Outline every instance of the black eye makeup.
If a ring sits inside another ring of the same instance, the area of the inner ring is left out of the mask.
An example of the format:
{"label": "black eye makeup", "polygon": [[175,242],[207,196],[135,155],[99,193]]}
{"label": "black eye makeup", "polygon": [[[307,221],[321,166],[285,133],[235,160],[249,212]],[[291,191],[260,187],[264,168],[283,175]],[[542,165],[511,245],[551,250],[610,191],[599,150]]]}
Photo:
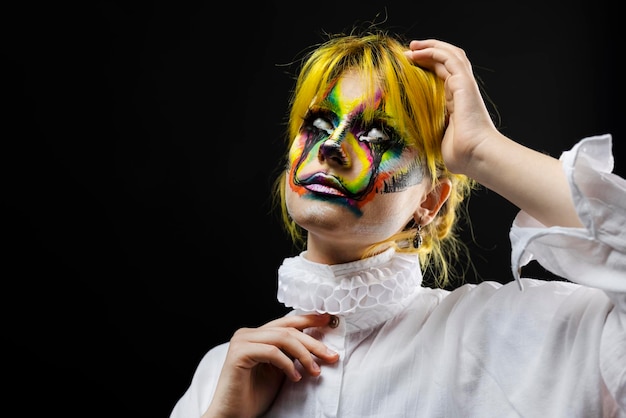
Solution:
{"label": "black eye makeup", "polygon": [[362,120],[358,121],[355,121],[355,126],[359,126],[359,129],[353,129],[359,133],[355,135],[359,141],[378,146],[382,146],[386,149],[395,148],[402,148],[407,145],[400,134],[383,119],[378,118],[366,124]]}
{"label": "black eye makeup", "polygon": [[390,138],[384,130],[378,127],[373,127],[362,134],[357,138],[361,141],[371,143],[380,143],[385,142],[390,140]]}
{"label": "black eye makeup", "polygon": [[[364,143],[377,152],[381,154],[389,150],[394,150],[394,152],[401,152],[407,144],[394,128],[388,124],[388,119],[385,114],[380,115],[376,112],[375,118],[366,123],[361,113],[356,115],[348,121],[346,128],[350,130],[354,136],[359,142]],[[327,138],[333,134],[339,123],[339,117],[329,109],[321,107],[312,107],[305,115],[301,129],[302,133],[306,134],[310,141],[318,141]]]}
{"label": "black eye makeup", "polygon": [[323,137],[330,136],[334,130],[335,126],[332,121],[338,119],[331,111],[320,109],[309,109],[304,118],[301,130],[303,133],[307,133],[316,137]]}

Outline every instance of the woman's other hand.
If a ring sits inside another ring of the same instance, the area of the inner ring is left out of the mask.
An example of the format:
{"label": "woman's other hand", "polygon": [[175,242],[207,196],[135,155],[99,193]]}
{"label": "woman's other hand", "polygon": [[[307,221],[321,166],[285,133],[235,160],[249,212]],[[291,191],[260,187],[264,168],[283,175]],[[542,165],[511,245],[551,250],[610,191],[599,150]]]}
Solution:
{"label": "woman's other hand", "polygon": [[331,316],[327,314],[313,314],[287,316],[271,321],[258,328],[241,328],[235,332],[230,342],[228,351],[212,402],[203,418],[214,417],[255,417],[266,411],[273,401],[284,379],[287,378],[295,382],[300,381],[302,377],[296,366],[296,361],[300,363],[304,372],[317,377],[321,372],[319,363],[335,363],[339,357],[338,353],[331,351],[321,342],[301,331],[308,328],[327,326]]}

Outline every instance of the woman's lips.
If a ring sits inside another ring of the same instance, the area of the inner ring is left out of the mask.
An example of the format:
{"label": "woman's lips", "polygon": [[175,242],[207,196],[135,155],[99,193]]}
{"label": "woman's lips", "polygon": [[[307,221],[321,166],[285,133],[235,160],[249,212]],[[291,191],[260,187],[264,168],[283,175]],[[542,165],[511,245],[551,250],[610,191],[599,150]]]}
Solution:
{"label": "woman's lips", "polygon": [[343,193],[338,190],[337,189],[320,184],[310,184],[305,186],[306,189],[313,192],[317,193],[326,194],[337,196],[345,196]]}
{"label": "woman's lips", "polygon": [[316,173],[300,183],[306,188],[306,189],[315,193],[324,194],[343,197],[347,195],[345,188],[337,178],[324,173]]}

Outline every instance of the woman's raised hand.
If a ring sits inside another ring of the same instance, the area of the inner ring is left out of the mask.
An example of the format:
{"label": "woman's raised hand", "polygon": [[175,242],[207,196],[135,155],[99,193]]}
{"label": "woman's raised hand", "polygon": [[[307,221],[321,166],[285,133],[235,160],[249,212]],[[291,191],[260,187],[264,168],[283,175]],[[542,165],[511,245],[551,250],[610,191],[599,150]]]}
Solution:
{"label": "woman's raised hand", "polygon": [[474,77],[471,64],[462,48],[437,40],[411,41],[406,55],[415,64],[433,71],[444,81],[449,123],[442,142],[442,154],[449,171],[467,175],[486,187],[494,191],[547,226],[556,225],[578,227],[582,225],[574,208],[569,187],[559,160],[521,145],[500,133],[494,125],[480,93],[480,88]]}
{"label": "woman's raised hand", "polygon": [[480,90],[473,73],[472,66],[463,49],[439,40],[412,40],[406,55],[414,64],[432,71],[444,81],[449,122],[442,145],[442,153],[447,166],[452,172],[465,174],[473,178],[472,166],[476,152],[480,145],[488,139],[501,136],[494,125],[481,95]]}

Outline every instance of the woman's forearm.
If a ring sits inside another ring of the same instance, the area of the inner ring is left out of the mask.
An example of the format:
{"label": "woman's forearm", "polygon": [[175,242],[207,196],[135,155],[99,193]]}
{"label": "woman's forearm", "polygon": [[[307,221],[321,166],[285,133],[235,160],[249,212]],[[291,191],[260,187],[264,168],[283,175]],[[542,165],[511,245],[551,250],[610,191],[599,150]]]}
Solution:
{"label": "woman's forearm", "polygon": [[526,147],[501,134],[497,134],[485,141],[475,150],[466,174],[474,179],[484,186],[504,197],[516,206],[547,226],[581,227],[582,225],[576,213],[565,174],[558,159]]}

